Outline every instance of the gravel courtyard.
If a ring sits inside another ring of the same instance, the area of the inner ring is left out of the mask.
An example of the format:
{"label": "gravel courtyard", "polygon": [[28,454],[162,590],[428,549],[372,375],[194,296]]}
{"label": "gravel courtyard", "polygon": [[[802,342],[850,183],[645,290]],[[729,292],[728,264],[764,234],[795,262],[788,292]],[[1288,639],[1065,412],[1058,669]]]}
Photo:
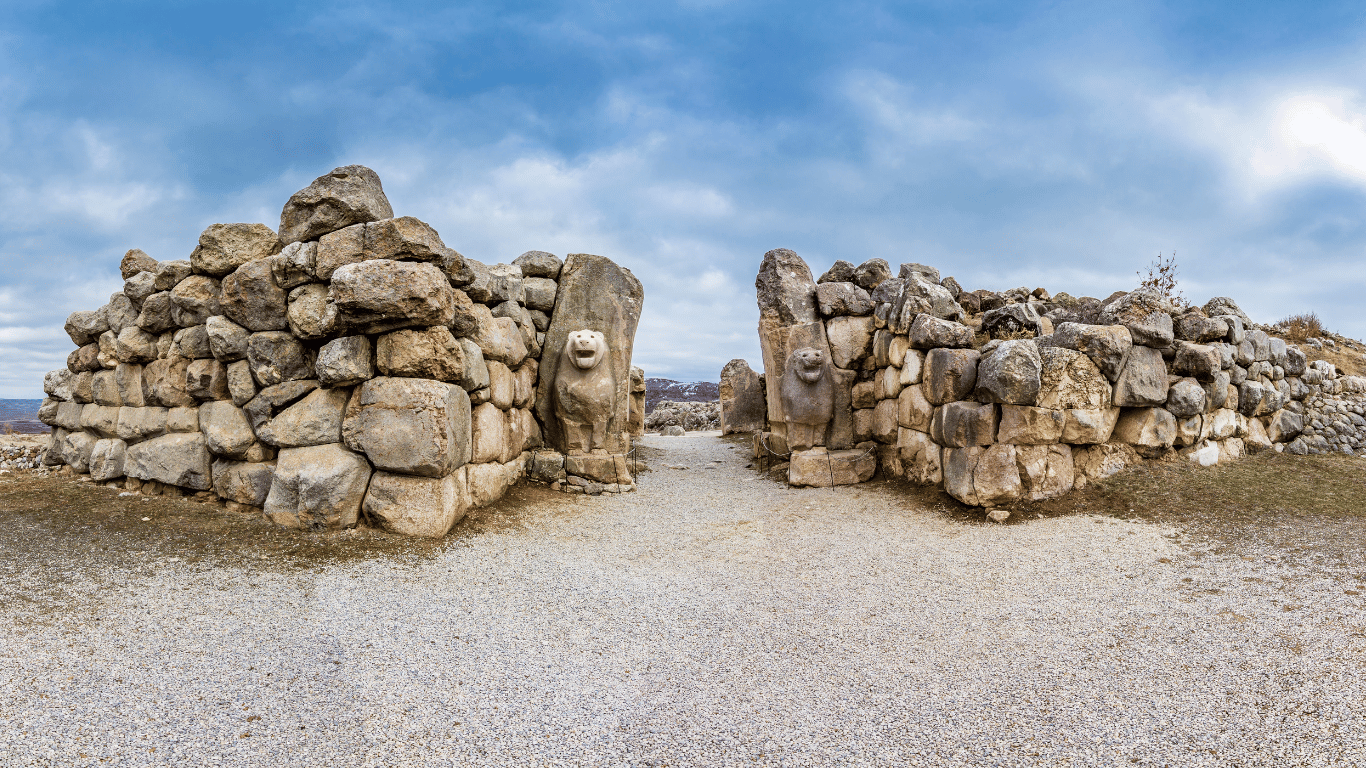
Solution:
{"label": "gravel courtyard", "polygon": [[[446,766],[987,765],[1366,766],[1366,572],[1354,561],[1293,557],[1251,541],[1233,556],[1158,524],[1087,515],[986,524],[927,508],[880,482],[857,488],[794,490],[754,474],[742,449],[713,435],[644,438],[654,457],[635,494],[590,498],[524,487],[438,544],[390,544],[360,533],[332,537],[322,556],[296,557],[283,544],[307,549],[306,535],[260,531],[262,548],[140,545],[140,531],[166,530],[183,501],[118,499],[116,490],[85,488],[122,503],[118,537],[100,536],[98,522],[56,525],[39,513],[1,537],[0,765]],[[1366,526],[1345,523],[1338,534],[1363,538]]]}

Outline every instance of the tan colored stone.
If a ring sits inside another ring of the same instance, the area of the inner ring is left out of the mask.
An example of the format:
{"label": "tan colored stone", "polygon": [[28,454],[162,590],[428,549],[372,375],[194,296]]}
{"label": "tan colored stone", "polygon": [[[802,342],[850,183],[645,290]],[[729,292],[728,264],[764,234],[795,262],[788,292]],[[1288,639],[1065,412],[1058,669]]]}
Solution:
{"label": "tan colored stone", "polygon": [[264,506],[265,515],[279,526],[320,530],[333,530],[355,526],[372,472],[371,465],[362,457],[337,443],[281,450],[271,487]]}
{"label": "tan colored stone", "polygon": [[206,447],[215,454],[223,456],[239,457],[255,442],[256,437],[249,421],[242,409],[227,401],[213,401],[202,404],[198,415],[200,430],[204,435]]}
{"label": "tan colored stone", "polygon": [[907,349],[902,356],[899,368],[900,372],[900,382],[903,388],[920,383],[922,379],[922,373],[924,365],[925,355],[923,351],[915,349]]}
{"label": "tan colored stone", "polygon": [[1042,366],[1037,404],[1040,408],[1059,409],[1101,409],[1111,407],[1112,388],[1108,380],[1089,356],[1077,351],[1059,347],[1041,347],[1040,352]]}
{"label": "tan colored stone", "polygon": [[129,443],[134,443],[163,434],[167,431],[166,426],[167,409],[159,407],[125,407],[120,409],[116,429],[117,438]]}
{"label": "tan colored stone", "polygon": [[343,429],[344,442],[354,450],[363,452],[377,468],[393,472],[430,477],[444,477],[471,459],[471,414],[468,395],[460,387],[429,380],[381,377],[366,382],[357,388],[348,407]]}
{"label": "tan colored stone", "polygon": [[998,442],[1020,445],[1046,445],[1058,443],[1061,439],[1067,420],[1066,411],[1015,405],[1002,405],[997,437]]}
{"label": "tan colored stone", "polygon": [[424,329],[404,329],[381,336],[376,345],[376,366],[384,376],[422,378],[448,382],[458,381],[463,374],[465,365],[463,348],[445,326],[436,326]]}
{"label": "tan colored stone", "polygon": [[275,463],[257,462],[240,462],[217,460],[211,464],[213,488],[216,495],[225,500],[254,507],[263,507],[267,499],[273,483]]}
{"label": "tan colored stone", "polygon": [[1061,441],[1065,443],[1082,445],[1104,443],[1109,441],[1122,410],[1117,407],[1100,409],[1067,409],[1066,420]]}
{"label": "tan colored stone", "polygon": [[362,508],[369,519],[376,521],[382,529],[396,534],[433,538],[440,538],[462,519],[471,505],[468,492],[465,467],[461,467],[451,474],[441,478],[416,477],[375,471],[371,479]]}
{"label": "tan colored stone", "polygon": [[1142,460],[1131,445],[1121,443],[1106,443],[1095,445],[1073,447],[1074,487],[1081,488],[1090,482],[1113,476],[1127,467]]}
{"label": "tan colored stone", "polygon": [[222,279],[220,302],[223,315],[243,327],[254,332],[286,330],[289,326],[287,314],[288,306],[287,293],[275,282],[272,259],[264,259],[246,263]]}
{"label": "tan colored stone", "polygon": [[219,360],[210,358],[193,360],[186,365],[186,391],[192,397],[198,400],[228,400],[231,396],[228,382],[227,367]]}
{"label": "tan colored stone", "polygon": [[454,291],[439,267],[431,264],[385,260],[370,260],[342,266],[332,273],[331,298],[340,314],[341,322],[365,333],[377,333],[398,328],[448,326],[454,317]]}
{"label": "tan colored stone", "polygon": [[515,399],[515,387],[514,376],[507,366],[493,360],[487,362],[489,374],[490,399],[492,404],[502,410],[506,410],[512,407]]}
{"label": "tan colored stone", "polygon": [[380,179],[374,171],[361,165],[339,167],[316,179],[307,187],[295,193],[283,207],[279,229],[280,239],[284,244],[312,240],[348,226],[393,218],[393,211],[383,191]]}
{"label": "tan colored stone", "polygon": [[958,448],[979,445],[988,445],[995,442],[998,419],[997,405],[989,403],[984,404],[970,401],[958,401],[936,408],[931,421],[930,432],[935,442],[945,446]]}
{"label": "tan colored stone", "polygon": [[117,425],[121,408],[113,406],[87,405],[82,409],[80,419],[80,429],[102,438],[112,438],[117,436]]}
{"label": "tan colored stone", "polygon": [[970,349],[931,349],[927,354],[924,372],[924,394],[929,402],[936,405],[962,400],[972,393],[976,385],[977,377],[977,368],[981,353]]}
{"label": "tan colored stone", "polygon": [[895,399],[899,396],[902,388],[900,381],[900,370],[893,367],[879,369],[874,379],[875,396],[879,400]]}
{"label": "tan colored stone", "polygon": [[872,317],[835,317],[826,322],[826,333],[829,344],[831,361],[835,367],[847,369],[853,367],[860,361],[868,356],[872,350],[874,322]]}
{"label": "tan colored stone", "polygon": [[1132,445],[1140,454],[1151,456],[1159,454],[1172,446],[1176,437],[1176,421],[1174,416],[1163,408],[1135,408],[1124,410],[1117,423],[1113,435],[1114,440]]}
{"label": "tan colored stone", "polygon": [[940,485],[943,481],[943,471],[941,459],[941,447],[933,441],[930,435],[924,432],[912,429],[902,428],[899,432],[897,446],[899,450],[901,463],[906,479],[921,485]]}
{"label": "tan colored stone", "polygon": [[124,472],[129,477],[198,491],[207,490],[211,487],[211,471],[210,456],[203,435],[195,433],[175,433],[152,438],[128,447],[125,455]]}
{"label": "tan colored stone", "polygon": [[191,253],[190,262],[196,273],[218,276],[226,275],[246,263],[265,258],[279,252],[281,245],[275,231],[265,224],[232,223],[234,224],[212,224],[200,235],[198,247]]}
{"label": "tan colored stone", "polygon": [[123,440],[115,438],[107,438],[96,441],[93,445],[89,461],[89,473],[92,480],[96,482],[107,482],[124,476],[124,467],[127,445]]}
{"label": "tan colored stone", "polygon": [[281,448],[292,448],[341,442],[344,413],[348,402],[350,391],[346,389],[317,389],[284,410],[257,429],[257,437],[264,443]]}
{"label": "tan colored stone", "polygon": [[320,283],[308,283],[293,288],[288,294],[287,322],[292,333],[300,338],[309,339],[319,339],[338,335],[345,332],[345,326],[335,305],[331,300],[331,294],[328,285]]}
{"label": "tan colored stone", "polygon": [[1017,462],[1016,445],[997,444],[986,447],[975,446],[959,448],[944,448],[942,458],[945,490],[964,504],[987,507],[1005,504],[1020,498],[1025,492]]}
{"label": "tan colored stone", "polygon": [[1023,487],[1023,497],[1035,501],[1054,498],[1070,491],[1074,484],[1074,468],[1072,450],[1068,445],[1016,445],[1016,460]]}
{"label": "tan colored stone", "polygon": [[830,451],[823,447],[793,453],[789,464],[789,483],[794,486],[817,487],[829,487],[833,485],[849,485],[869,481],[877,470],[877,459],[874,445],[868,445],[864,447],[846,450]]}
{"label": "tan colored stone", "polygon": [[507,449],[508,435],[507,416],[490,401],[480,405],[472,410],[471,421],[472,447],[472,462],[479,464],[501,460]]}
{"label": "tan colored stone", "polygon": [[900,426],[909,429],[925,432],[930,431],[934,408],[925,397],[923,384],[915,384],[904,387],[898,398],[898,422]]}

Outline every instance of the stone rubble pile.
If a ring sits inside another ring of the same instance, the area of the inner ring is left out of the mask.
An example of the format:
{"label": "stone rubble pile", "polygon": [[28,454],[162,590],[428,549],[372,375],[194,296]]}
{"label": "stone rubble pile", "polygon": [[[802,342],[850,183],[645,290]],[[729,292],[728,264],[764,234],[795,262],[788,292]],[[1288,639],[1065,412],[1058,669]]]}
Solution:
{"label": "stone rubble pile", "polygon": [[685,431],[704,431],[720,429],[720,403],[715,401],[709,402],[690,402],[662,401],[657,403],[654,410],[646,417],[645,426],[647,430],[663,433],[670,427],[676,427]]}
{"label": "stone rubble pile", "polygon": [[0,469],[21,470],[30,470],[37,469],[42,466],[42,455],[44,451],[41,446],[30,445],[26,446],[0,446]]}
{"label": "stone rubble pile", "polygon": [[[631,345],[643,295],[631,274],[601,256],[528,251],[509,264],[484,265],[447,247],[433,227],[413,217],[395,217],[376,173],[362,166],[345,166],[321,177],[286,202],[278,232],[263,224],[215,224],[206,229],[187,260],[159,261],[130,249],[120,264],[125,287],[99,309],[71,314],[65,327],[76,346],[66,368],[46,374],[40,420],[55,428],[43,461],[129,490],[223,499],[234,510],[259,510],[279,525],[327,530],[353,526],[362,515],[387,531],[416,536],[442,536],[472,508],[489,504],[525,473],[534,455],[563,465],[577,449],[564,443],[553,384],[567,338],[575,331],[613,343],[610,355],[598,355],[619,385],[606,392],[597,434],[620,453],[626,430]],[[608,456],[585,456],[591,476],[607,474],[618,485],[631,483]],[[625,305],[620,317],[602,319],[601,304]],[[611,292],[624,283],[627,288],[605,299],[584,298],[591,290]]]}
{"label": "stone rubble pile", "polygon": [[963,503],[986,507],[1054,497],[1141,459],[1180,456],[1207,465],[1270,449],[1296,453],[1357,452],[1366,437],[1361,402],[1366,380],[1342,376],[1326,361],[1308,362],[1304,352],[1256,326],[1228,297],[1215,298],[1199,308],[1178,308],[1151,288],[1117,293],[1103,300],[1023,289],[968,292],[930,266],[903,263],[895,276],[881,258],[856,266],[840,260],[817,281],[797,253],[780,248],[765,255],[756,281],[764,380],[735,360],[722,372],[722,424],[756,422],[743,411],[763,402],[766,417],[755,431],[755,456],[763,462],[786,462],[791,485],[834,485],[867,481],[880,465],[885,475],[941,486]]}

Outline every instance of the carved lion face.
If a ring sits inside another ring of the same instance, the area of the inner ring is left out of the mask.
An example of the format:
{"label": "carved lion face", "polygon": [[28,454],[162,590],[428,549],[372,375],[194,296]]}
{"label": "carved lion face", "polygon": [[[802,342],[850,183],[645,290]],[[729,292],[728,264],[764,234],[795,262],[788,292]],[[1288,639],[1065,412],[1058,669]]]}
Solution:
{"label": "carved lion face", "polygon": [[823,350],[808,347],[798,349],[792,353],[793,368],[799,378],[808,383],[813,383],[820,378],[825,362],[825,355]]}
{"label": "carved lion face", "polygon": [[597,366],[605,356],[608,350],[608,346],[602,333],[585,329],[570,333],[566,339],[565,354],[577,368],[587,371]]}

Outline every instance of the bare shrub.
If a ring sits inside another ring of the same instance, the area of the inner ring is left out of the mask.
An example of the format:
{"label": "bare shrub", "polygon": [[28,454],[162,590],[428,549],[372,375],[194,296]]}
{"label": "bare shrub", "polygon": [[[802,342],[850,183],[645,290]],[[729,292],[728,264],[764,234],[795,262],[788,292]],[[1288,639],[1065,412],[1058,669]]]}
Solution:
{"label": "bare shrub", "polygon": [[1168,257],[1164,258],[1160,252],[1157,259],[1147,267],[1147,274],[1145,278],[1143,271],[1136,272],[1140,278],[1140,288],[1152,288],[1162,294],[1176,309],[1181,310],[1190,308],[1191,304],[1177,288],[1178,269],[1175,257],[1175,251]]}
{"label": "bare shrub", "polygon": [[1310,338],[1327,336],[1328,332],[1315,312],[1308,312],[1289,316],[1283,319],[1276,324],[1286,339],[1295,342],[1303,342]]}

